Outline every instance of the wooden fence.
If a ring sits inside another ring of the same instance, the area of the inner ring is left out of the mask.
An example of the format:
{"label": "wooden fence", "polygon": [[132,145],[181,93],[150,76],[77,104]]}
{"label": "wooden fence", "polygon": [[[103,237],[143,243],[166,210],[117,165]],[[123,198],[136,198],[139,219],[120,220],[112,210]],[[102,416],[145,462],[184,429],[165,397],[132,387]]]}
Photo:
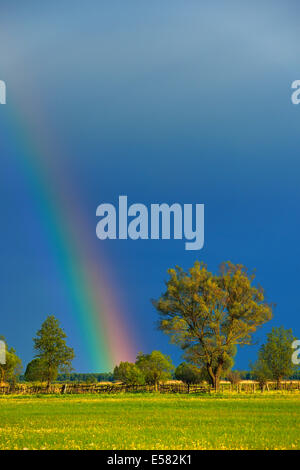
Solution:
{"label": "wooden fence", "polygon": [[160,384],[159,387],[159,392],[162,393],[185,393],[183,394],[190,393],[210,393],[212,388],[208,385],[201,385],[203,384],[195,385],[196,384],[191,385],[182,383],[175,384],[177,383],[173,383],[169,384]]}
{"label": "wooden fence", "polygon": [[[98,383],[94,384],[84,384],[80,383],[72,384],[52,384],[49,388],[45,385],[23,384],[0,386],[0,395],[7,395],[11,394],[24,395],[53,394],[104,394],[127,393],[138,393],[145,392],[152,393],[157,392],[161,393],[198,394],[205,394],[214,392],[211,386],[206,384],[190,385],[179,382],[172,382],[160,384],[155,387],[154,385],[134,385]],[[259,383],[252,381],[243,381],[236,385],[226,382],[220,382],[220,393],[255,393],[260,391]],[[281,383],[281,390],[289,392],[300,391],[300,381],[286,381]],[[264,391],[269,391],[276,390],[276,382],[268,382]]]}

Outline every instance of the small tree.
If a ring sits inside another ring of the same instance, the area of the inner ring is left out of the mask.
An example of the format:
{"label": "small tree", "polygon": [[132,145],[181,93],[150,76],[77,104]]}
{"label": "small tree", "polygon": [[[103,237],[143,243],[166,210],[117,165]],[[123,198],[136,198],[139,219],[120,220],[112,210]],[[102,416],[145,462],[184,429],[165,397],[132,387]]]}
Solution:
{"label": "small tree", "polygon": [[0,340],[4,342],[6,350],[5,355],[5,363],[3,364],[0,363],[0,383],[8,382],[14,384],[22,371],[22,363],[21,359],[17,355],[15,349],[11,347],[9,348],[6,342],[4,337],[0,336]]}
{"label": "small tree", "polygon": [[253,285],[254,275],[249,275],[245,267],[228,262],[221,265],[219,273],[215,275],[208,271],[203,263],[196,262],[188,272],[179,267],[168,271],[170,278],[166,284],[167,290],[158,300],[153,302],[160,316],[159,328],[171,337],[171,341],[177,344],[184,350],[191,348],[198,353],[198,367],[205,366],[209,375],[211,383],[218,391],[220,378],[224,372],[224,366],[232,356],[234,346],[251,344],[252,336],[256,329],[271,319],[272,315],[272,307],[265,302],[263,288]]}
{"label": "small tree", "polygon": [[28,363],[24,376],[25,381],[30,382],[42,382],[47,380],[47,368],[42,359],[38,358],[34,358],[31,362]]}
{"label": "small tree", "polygon": [[176,368],[175,373],[175,378],[189,385],[192,384],[198,384],[206,380],[207,375],[206,371],[203,371],[203,369],[199,369],[194,365],[183,362]]}
{"label": "small tree", "polygon": [[292,362],[292,343],[296,338],[294,337],[291,329],[286,330],[282,327],[274,327],[271,332],[267,336],[267,342],[260,348],[258,358],[259,364],[263,365],[264,369],[270,371],[272,377],[277,383],[277,389],[281,389],[281,381],[285,378],[287,378],[295,372],[297,367]]}
{"label": "small tree", "polygon": [[72,361],[74,358],[74,350],[66,345],[66,333],[60,328],[59,321],[53,316],[48,316],[34,339],[34,347],[37,352],[36,357],[41,360],[40,364],[43,366],[43,370],[45,374],[47,382],[47,386],[49,387],[51,382],[57,378],[58,372],[69,372],[72,368]]}
{"label": "small tree", "polygon": [[86,378],[85,380],[86,384],[91,384],[91,385],[96,383],[98,382],[96,376],[92,374],[87,374]]}
{"label": "small tree", "polygon": [[168,380],[172,378],[172,374],[171,374],[174,369],[174,367],[170,358],[159,351],[152,351],[152,354],[145,354],[139,353],[136,360],[136,365],[143,372],[146,384],[155,385],[156,390],[159,382]]}
{"label": "small tree", "polygon": [[143,373],[135,364],[127,362],[122,362],[117,366],[115,367],[114,372],[114,378],[115,380],[119,380],[123,383],[129,385],[143,385],[145,382],[145,378]]}
{"label": "small tree", "polygon": [[226,375],[227,380],[233,385],[238,385],[241,381],[241,376],[239,372],[240,371],[234,370],[230,370]]}
{"label": "small tree", "polygon": [[261,391],[262,392],[264,392],[266,386],[268,381],[272,379],[272,375],[265,361],[260,357],[254,364],[250,363],[251,373],[252,377],[253,376],[254,380],[258,381]]}

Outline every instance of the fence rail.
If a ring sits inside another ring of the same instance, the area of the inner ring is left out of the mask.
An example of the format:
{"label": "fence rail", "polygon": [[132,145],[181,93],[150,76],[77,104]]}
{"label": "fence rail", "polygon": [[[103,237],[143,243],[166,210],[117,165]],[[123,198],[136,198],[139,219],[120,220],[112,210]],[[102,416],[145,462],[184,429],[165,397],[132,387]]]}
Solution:
{"label": "fence rail", "polygon": [[[106,384],[96,383],[98,384],[84,384],[80,383],[72,384],[53,384],[49,387],[44,385],[22,384],[0,386],[0,395],[6,395],[15,394],[19,395],[54,394],[104,394],[127,393],[138,393],[145,392],[152,393],[157,392],[161,393],[198,394],[203,394],[212,393],[213,389],[209,385],[203,384],[196,384],[190,385],[178,382],[160,384],[156,386],[152,385],[144,385]],[[238,384],[234,385],[228,382],[222,382],[220,385],[220,392],[256,393],[261,390],[258,382],[250,381],[243,381]],[[281,384],[281,390],[293,392],[300,389],[300,381],[286,381]],[[276,390],[276,382],[268,382],[264,390],[269,391]]]}

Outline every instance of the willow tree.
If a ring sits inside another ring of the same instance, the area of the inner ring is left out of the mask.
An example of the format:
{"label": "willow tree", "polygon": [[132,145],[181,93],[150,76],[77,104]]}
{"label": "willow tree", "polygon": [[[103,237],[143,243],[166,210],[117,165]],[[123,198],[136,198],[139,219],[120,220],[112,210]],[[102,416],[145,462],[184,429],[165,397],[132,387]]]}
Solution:
{"label": "willow tree", "polygon": [[272,306],[265,302],[264,292],[262,288],[253,284],[255,274],[248,274],[247,269],[241,265],[235,265],[230,262],[222,263],[219,272],[215,275],[208,271],[205,264],[197,262],[187,272],[179,267],[168,270],[169,279],[166,283],[166,292],[157,300],[152,302],[160,314],[159,328],[171,337],[171,341],[179,345],[185,352],[185,357],[190,357],[192,362],[196,363],[200,367],[204,366],[207,370],[211,383],[215,389],[219,389],[220,377],[229,364],[233,364],[233,357],[237,345],[248,345],[252,343],[252,336],[256,329],[272,318]]}

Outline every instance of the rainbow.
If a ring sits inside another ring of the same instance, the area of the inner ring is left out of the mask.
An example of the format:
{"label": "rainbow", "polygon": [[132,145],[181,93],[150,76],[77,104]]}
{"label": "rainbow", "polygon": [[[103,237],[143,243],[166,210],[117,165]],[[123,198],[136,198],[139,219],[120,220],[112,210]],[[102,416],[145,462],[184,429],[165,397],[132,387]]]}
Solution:
{"label": "rainbow", "polygon": [[58,156],[62,154],[62,150],[54,145],[55,139],[49,135],[50,133],[39,110],[40,106],[35,106],[32,100],[24,104],[22,96],[16,105],[7,105],[9,124],[9,137],[21,159],[18,162],[33,194],[34,203],[47,233],[48,240],[55,249],[59,271],[64,282],[74,317],[81,334],[90,363],[90,369],[96,372],[111,371],[114,366],[122,360],[134,361],[136,353],[133,346],[132,334],[132,325],[128,325],[126,315],[117,302],[118,289],[111,280],[111,271],[105,255],[101,253],[101,263],[95,261],[92,236],[96,237],[87,221],[74,187],[68,177],[68,173],[63,167],[64,158],[60,158],[60,162],[57,166]]}

